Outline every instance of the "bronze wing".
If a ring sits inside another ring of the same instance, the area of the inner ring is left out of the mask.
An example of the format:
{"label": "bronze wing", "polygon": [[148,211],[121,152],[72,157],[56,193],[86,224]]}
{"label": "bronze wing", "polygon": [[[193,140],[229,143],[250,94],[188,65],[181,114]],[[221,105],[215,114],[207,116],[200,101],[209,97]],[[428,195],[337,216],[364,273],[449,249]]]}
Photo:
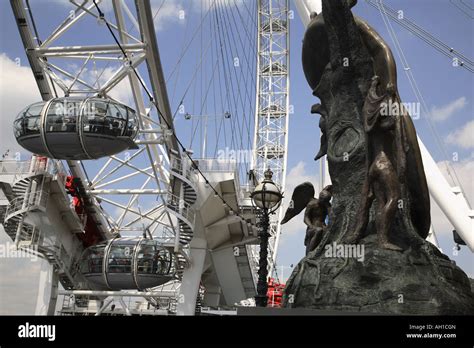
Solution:
{"label": "bronze wing", "polygon": [[281,224],[284,224],[297,215],[306,207],[310,200],[314,198],[315,193],[314,186],[309,182],[304,182],[296,187],[292,195],[292,199],[290,205],[287,210]]}

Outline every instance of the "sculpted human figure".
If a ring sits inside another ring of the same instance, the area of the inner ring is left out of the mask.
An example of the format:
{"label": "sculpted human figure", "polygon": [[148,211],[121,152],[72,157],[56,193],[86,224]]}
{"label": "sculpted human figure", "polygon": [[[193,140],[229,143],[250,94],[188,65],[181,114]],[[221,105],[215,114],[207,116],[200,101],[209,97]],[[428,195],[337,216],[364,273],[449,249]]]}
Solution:
{"label": "sculpted human figure", "polygon": [[353,232],[346,239],[346,243],[353,243],[358,241],[367,226],[369,218],[369,210],[375,198],[377,201],[375,223],[380,245],[385,248],[398,251],[402,249],[390,242],[389,235],[391,224],[395,216],[400,195],[400,184],[396,167],[397,142],[395,140],[396,123],[399,122],[399,115],[392,115],[388,112],[386,107],[393,98],[393,89],[380,97],[377,93],[377,88],[379,84],[379,76],[374,76],[363,107],[364,129],[367,134],[367,156],[368,172],[362,190],[361,197],[362,201],[359,208],[357,225]]}
{"label": "sculpted human figure", "polygon": [[304,222],[307,226],[306,234],[304,244],[306,247],[306,254],[314,250],[320,242],[327,228],[326,219],[330,212],[331,206],[330,202],[332,195],[332,186],[330,185],[326,186],[320,193],[318,198],[314,198],[315,192],[313,185],[307,181],[305,183],[298,185],[295,189],[292,196],[292,202],[286,212],[281,224],[285,224],[295,216],[299,214],[305,207]]}

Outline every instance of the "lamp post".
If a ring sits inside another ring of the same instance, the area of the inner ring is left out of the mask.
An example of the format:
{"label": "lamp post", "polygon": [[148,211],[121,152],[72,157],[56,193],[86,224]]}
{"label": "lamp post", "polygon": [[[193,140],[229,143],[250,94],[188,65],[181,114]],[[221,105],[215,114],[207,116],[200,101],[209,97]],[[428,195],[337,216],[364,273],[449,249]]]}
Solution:
{"label": "lamp post", "polygon": [[259,233],[260,243],[259,264],[257,290],[257,295],[255,296],[256,306],[261,307],[266,307],[267,303],[267,292],[268,286],[267,282],[268,270],[268,242],[270,235],[268,232],[269,224],[269,215],[275,212],[279,206],[283,196],[278,188],[272,180],[273,172],[269,169],[267,169],[264,174],[264,180],[259,184],[255,188],[251,195],[253,204],[262,211],[259,223]]}

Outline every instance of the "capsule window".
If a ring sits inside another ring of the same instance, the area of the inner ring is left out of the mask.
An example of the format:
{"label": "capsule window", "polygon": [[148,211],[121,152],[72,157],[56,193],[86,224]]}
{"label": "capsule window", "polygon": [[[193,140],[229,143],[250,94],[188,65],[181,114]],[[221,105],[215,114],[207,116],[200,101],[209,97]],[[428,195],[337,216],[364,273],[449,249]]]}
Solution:
{"label": "capsule window", "polygon": [[106,134],[117,136],[121,135],[123,131],[125,124],[127,115],[126,113],[126,109],[122,107],[117,104],[109,103],[108,108],[107,124],[108,128],[106,130]]}
{"label": "capsule window", "polygon": [[46,132],[76,132],[76,125],[79,112],[80,103],[75,101],[71,101],[66,99],[60,99],[60,100],[52,102],[48,110],[46,118]]}
{"label": "capsule window", "polygon": [[134,110],[127,108],[128,110],[128,118],[127,127],[125,133],[125,135],[131,137],[135,137],[137,133],[138,129],[136,121],[136,114]]}
{"label": "capsule window", "polygon": [[137,254],[137,272],[140,274],[153,274],[156,267],[155,252],[156,254],[155,245],[149,245],[145,243],[140,246],[140,250]]}
{"label": "capsule window", "polygon": [[85,274],[90,273],[102,273],[103,260],[104,254],[104,245],[98,245],[92,247],[87,250],[86,256],[82,258],[80,269],[81,267],[81,272]]}
{"label": "capsule window", "polygon": [[106,115],[107,115],[107,103],[103,101],[93,99],[86,102],[83,113],[83,128],[84,132],[94,133],[99,134],[103,134],[103,127]]}
{"label": "capsule window", "polygon": [[89,98],[65,97],[53,99],[47,102],[40,102],[31,105],[18,114],[13,123],[13,131],[18,142],[26,149],[34,153],[59,159],[83,159],[98,158],[118,153],[131,147],[131,142],[126,139],[115,139],[122,137],[135,138],[137,134],[137,125],[135,112],[127,106],[112,100],[100,98]]}
{"label": "capsule window", "polygon": [[39,134],[40,130],[40,126],[41,112],[44,105],[44,101],[39,103],[36,103],[26,108],[19,114],[14,122],[15,136],[30,135],[35,134]]}
{"label": "capsule window", "polygon": [[108,273],[131,273],[131,266],[133,251],[133,245],[112,245],[109,256],[108,263]]}
{"label": "capsule window", "polygon": [[127,108],[117,103],[104,101],[97,99],[92,99],[88,101],[83,113],[84,132],[109,135],[114,137],[122,135],[125,128],[127,117]]}
{"label": "capsule window", "polygon": [[172,257],[170,252],[165,249],[161,249],[158,254],[158,258],[156,268],[156,274],[163,275],[165,275],[169,273],[171,268]]}

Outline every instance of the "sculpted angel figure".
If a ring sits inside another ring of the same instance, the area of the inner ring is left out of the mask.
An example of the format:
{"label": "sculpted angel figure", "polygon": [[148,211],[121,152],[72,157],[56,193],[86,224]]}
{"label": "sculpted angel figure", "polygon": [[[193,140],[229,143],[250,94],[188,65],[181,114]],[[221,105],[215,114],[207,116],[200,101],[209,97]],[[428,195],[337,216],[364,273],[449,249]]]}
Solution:
{"label": "sculpted angel figure", "polygon": [[307,226],[306,234],[304,244],[306,247],[306,255],[317,247],[321,240],[327,228],[326,219],[329,215],[331,207],[330,201],[332,197],[332,186],[330,185],[326,186],[320,193],[318,198],[314,198],[315,192],[313,185],[308,181],[297,186],[293,193],[289,208],[287,210],[281,224],[284,224],[300,213],[305,207],[304,222]]}

